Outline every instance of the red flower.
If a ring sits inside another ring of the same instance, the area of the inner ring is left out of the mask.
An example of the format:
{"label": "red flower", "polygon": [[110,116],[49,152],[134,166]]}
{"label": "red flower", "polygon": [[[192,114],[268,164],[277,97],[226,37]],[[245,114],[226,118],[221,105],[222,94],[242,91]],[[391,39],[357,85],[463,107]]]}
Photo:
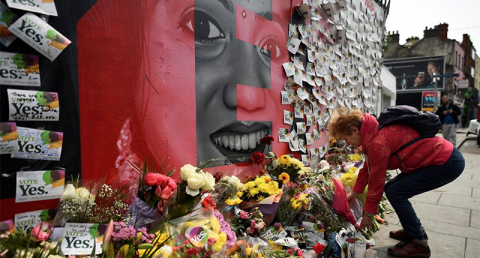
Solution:
{"label": "red flower", "polygon": [[216,208],[216,204],[212,197],[209,194],[207,197],[203,199],[201,203],[204,208],[214,208],[214,209]]}
{"label": "red flower", "polygon": [[153,173],[150,173],[146,175],[144,180],[145,184],[145,185],[149,186],[153,186],[157,185],[157,175]]}
{"label": "red flower", "polygon": [[274,137],[273,137],[270,135],[266,135],[265,137],[261,139],[262,142],[268,145],[269,145],[274,141]]}
{"label": "red flower", "polygon": [[191,248],[186,251],[187,257],[194,256],[195,256],[199,253],[197,248]]}
{"label": "red flower", "polygon": [[325,248],[325,245],[318,243],[314,246],[313,247],[314,251],[315,249],[316,254],[321,254]]}
{"label": "red flower", "polygon": [[264,161],[265,157],[265,154],[264,154],[259,151],[258,151],[253,154],[252,153],[251,160],[256,164],[260,164]]}
{"label": "red flower", "polygon": [[175,182],[176,181],[170,178],[167,179],[169,179],[168,183],[168,187],[173,191],[175,191],[177,188],[177,183]]}
{"label": "red flower", "polygon": [[168,184],[168,180],[169,178],[161,174],[157,174],[157,185],[161,186],[163,188]]}

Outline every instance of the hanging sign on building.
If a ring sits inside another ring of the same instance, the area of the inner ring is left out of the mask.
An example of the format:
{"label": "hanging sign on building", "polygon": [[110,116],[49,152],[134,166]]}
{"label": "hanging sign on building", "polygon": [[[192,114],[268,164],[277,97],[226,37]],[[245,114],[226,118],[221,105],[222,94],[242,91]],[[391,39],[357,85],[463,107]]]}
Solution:
{"label": "hanging sign on building", "polygon": [[1,2],[0,3],[0,43],[8,47],[17,37],[8,30],[8,28],[14,21],[18,19],[18,18],[6,5]]}
{"label": "hanging sign on building", "polygon": [[9,111],[9,120],[14,121],[59,121],[59,106],[58,93],[54,92],[33,91],[19,90],[8,89]]}
{"label": "hanging sign on building", "polygon": [[8,85],[23,86],[41,86],[40,77],[40,73],[38,57],[39,56],[33,55],[14,53],[0,52],[0,84]]}
{"label": "hanging sign on building", "polygon": [[469,85],[469,83],[468,79],[463,79],[465,80],[459,80],[457,81],[458,89],[467,89]]}
{"label": "hanging sign on building", "polygon": [[54,0],[6,0],[7,3],[9,7],[33,12],[38,13],[45,14],[51,16],[58,16]]}
{"label": "hanging sign on building", "polygon": [[27,13],[9,27],[9,30],[19,38],[41,53],[50,60],[52,61],[72,42],[61,34],[47,23],[32,13]]}
{"label": "hanging sign on building", "polygon": [[49,170],[47,171],[21,171],[17,172],[16,183],[16,203],[36,201],[55,199],[60,198],[64,190],[65,176],[65,170]]}
{"label": "hanging sign on building", "polygon": [[6,122],[4,123],[0,123],[0,154],[9,154],[15,152],[16,152],[18,144],[17,141],[18,137],[18,133],[17,129],[16,124],[15,122]]}
{"label": "hanging sign on building", "polygon": [[48,160],[59,161],[61,155],[63,140],[63,132],[58,132],[46,130],[40,130],[22,127],[17,127],[18,133],[18,150],[11,155],[12,158],[28,159],[43,160]]}
{"label": "hanging sign on building", "polygon": [[[434,111],[435,97],[434,99],[435,93],[434,91],[423,91],[422,94],[422,106],[421,110],[424,111],[429,111],[433,112]],[[440,91],[437,91],[437,102],[440,106],[440,101],[441,95]]]}

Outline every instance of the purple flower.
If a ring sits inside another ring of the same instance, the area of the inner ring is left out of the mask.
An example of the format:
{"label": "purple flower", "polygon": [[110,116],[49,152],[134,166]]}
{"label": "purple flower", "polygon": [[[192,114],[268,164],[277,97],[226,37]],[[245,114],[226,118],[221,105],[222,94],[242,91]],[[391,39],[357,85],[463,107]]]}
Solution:
{"label": "purple flower", "polygon": [[224,216],[217,210],[215,210],[215,216],[218,220],[220,223],[220,232],[225,232],[227,237],[226,242],[226,244],[229,248],[234,246],[237,240],[237,238],[235,232],[233,232],[229,224],[224,220]]}

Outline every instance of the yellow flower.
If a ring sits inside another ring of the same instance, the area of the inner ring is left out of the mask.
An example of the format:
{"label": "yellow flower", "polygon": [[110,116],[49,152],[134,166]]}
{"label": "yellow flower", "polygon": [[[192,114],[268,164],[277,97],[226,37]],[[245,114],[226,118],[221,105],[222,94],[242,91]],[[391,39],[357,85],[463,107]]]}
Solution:
{"label": "yellow flower", "polygon": [[363,156],[357,153],[353,154],[350,154],[349,157],[350,160],[353,161],[357,162],[362,160],[363,158]]}
{"label": "yellow flower", "polygon": [[279,251],[283,249],[283,246],[275,244],[273,241],[269,240],[269,244],[270,248],[271,248],[275,251]]}
{"label": "yellow flower", "polygon": [[356,167],[352,167],[347,170],[348,173],[352,173],[352,174],[356,172],[358,168]]}
{"label": "yellow flower", "polygon": [[219,233],[220,229],[220,225],[219,221],[215,218],[213,218],[210,220],[210,224],[212,228],[212,231],[216,233]]}
{"label": "yellow flower", "polygon": [[242,191],[238,192],[237,191],[236,197],[240,198],[243,197],[244,192]]}
{"label": "yellow flower", "polygon": [[263,196],[259,196],[257,199],[257,201],[261,201],[265,199],[264,198]]}
{"label": "yellow flower", "polygon": [[282,155],[278,160],[278,165],[281,165],[286,166],[290,165],[291,159],[291,157],[287,155]]}
{"label": "yellow flower", "polygon": [[219,238],[215,239],[218,241],[213,244],[213,248],[214,252],[220,252],[225,245],[226,241],[226,234],[227,233],[223,232],[219,234]]}
{"label": "yellow flower", "polygon": [[265,183],[263,184],[262,184],[258,186],[258,190],[263,193],[268,193],[269,189],[269,185]]}
{"label": "yellow flower", "polygon": [[235,196],[231,198],[230,198],[225,201],[226,204],[231,206],[236,205],[242,202],[242,199],[238,198]]}
{"label": "yellow flower", "polygon": [[357,177],[358,176],[354,173],[346,173],[341,176],[340,180],[345,187],[348,186],[353,189],[353,187],[355,184]]}
{"label": "yellow flower", "polygon": [[250,190],[247,195],[250,197],[252,197],[258,194],[259,194],[259,192],[258,188],[254,188],[250,189]]}
{"label": "yellow flower", "polygon": [[283,184],[287,184],[290,180],[290,178],[289,174],[288,174],[284,172],[279,175],[279,179],[283,181],[282,182]]}

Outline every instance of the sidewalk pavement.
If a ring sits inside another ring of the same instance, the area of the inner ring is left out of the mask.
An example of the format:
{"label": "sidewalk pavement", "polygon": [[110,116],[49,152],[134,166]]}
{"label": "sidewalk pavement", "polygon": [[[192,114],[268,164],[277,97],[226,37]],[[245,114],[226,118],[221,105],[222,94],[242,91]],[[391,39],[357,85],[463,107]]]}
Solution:
{"label": "sidewalk pavement", "polygon": [[[432,253],[431,257],[438,258],[476,258],[480,257],[480,150],[475,141],[467,141],[467,146],[463,145],[460,149],[466,160],[466,166],[464,171],[461,176],[451,183],[445,186],[423,194],[414,197],[410,200],[428,235],[429,239],[429,244]],[[374,247],[377,252],[379,258],[390,257],[394,257],[387,254],[387,249],[392,246],[398,243],[399,241],[389,238],[389,231],[400,229],[401,225],[395,213],[387,214],[386,219],[389,224],[381,226],[380,230],[375,233],[374,237],[376,245]],[[466,130],[460,130],[457,134],[457,144],[458,146],[465,137]]]}

